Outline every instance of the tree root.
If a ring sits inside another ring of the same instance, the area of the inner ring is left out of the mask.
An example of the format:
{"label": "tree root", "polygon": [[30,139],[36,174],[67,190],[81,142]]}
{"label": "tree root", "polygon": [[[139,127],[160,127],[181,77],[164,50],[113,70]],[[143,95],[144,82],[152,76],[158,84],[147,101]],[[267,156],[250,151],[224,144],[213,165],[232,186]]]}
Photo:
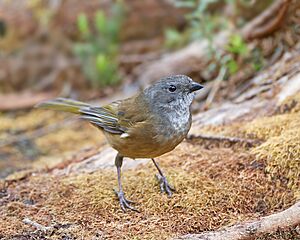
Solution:
{"label": "tree root", "polygon": [[262,38],[268,36],[274,32],[278,29],[285,18],[291,0],[277,0],[277,1],[273,3],[273,5],[263,12],[243,28],[242,33],[244,39],[248,40],[252,40],[258,38]]}
{"label": "tree root", "polygon": [[180,240],[189,240],[245,240],[250,239],[261,234],[274,232],[279,229],[283,229],[291,227],[300,224],[300,201],[295,204],[289,208],[281,212],[270,215],[251,222],[247,222],[239,224],[226,228],[222,230],[211,232],[207,232],[200,234],[189,234],[175,239]]}
{"label": "tree root", "polygon": [[257,139],[247,139],[235,137],[220,136],[212,135],[199,134],[195,135],[196,134],[189,134],[187,138],[188,140],[197,139],[209,140],[218,141],[226,141],[232,143],[244,143],[248,145],[249,146],[253,146],[262,143],[262,141]]}

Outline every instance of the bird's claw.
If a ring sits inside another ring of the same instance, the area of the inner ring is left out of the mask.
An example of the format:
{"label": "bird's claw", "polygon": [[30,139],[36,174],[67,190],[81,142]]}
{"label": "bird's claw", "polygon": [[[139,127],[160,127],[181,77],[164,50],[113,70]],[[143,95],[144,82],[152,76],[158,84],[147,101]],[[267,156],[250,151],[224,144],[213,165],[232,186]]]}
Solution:
{"label": "bird's claw", "polygon": [[156,177],[159,182],[160,186],[161,193],[166,193],[170,198],[172,195],[172,191],[175,191],[175,189],[169,185],[168,181],[167,181],[166,177],[162,176],[158,174],[157,173]]}
{"label": "bird's claw", "polygon": [[129,209],[133,211],[140,212],[135,208],[130,205],[130,204],[134,204],[136,203],[130,200],[126,199],[123,191],[118,191],[114,189],[114,191],[119,200],[120,206],[124,213],[125,211],[126,213],[126,209]]}

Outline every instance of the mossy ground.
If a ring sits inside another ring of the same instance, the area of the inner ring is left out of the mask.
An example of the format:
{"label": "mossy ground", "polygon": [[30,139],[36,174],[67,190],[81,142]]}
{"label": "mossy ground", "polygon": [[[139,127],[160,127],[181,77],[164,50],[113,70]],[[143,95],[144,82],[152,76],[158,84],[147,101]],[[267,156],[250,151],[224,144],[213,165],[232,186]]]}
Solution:
{"label": "mossy ground", "polygon": [[[64,175],[56,175],[42,167],[38,167],[41,171],[19,180],[5,182],[0,193],[0,238],[7,239],[32,239],[36,238],[63,239],[164,239],[185,234],[213,230],[245,220],[252,219],[282,210],[292,205],[300,195],[297,187],[299,183],[299,135],[297,103],[292,109],[276,111],[273,115],[248,122],[236,122],[225,126],[211,127],[202,131],[227,135],[261,139],[264,143],[250,148],[243,145],[196,139],[184,142],[173,151],[158,159],[170,182],[177,190],[171,199],[161,194],[155,178],[155,168],[150,163],[123,172],[123,185],[128,198],[136,201],[140,213],[132,212],[122,213],[112,189],[116,186],[116,174],[114,170],[98,170],[93,173],[75,173]],[[44,157],[51,159],[51,154],[58,155],[60,151],[67,153],[74,149],[73,153],[88,145],[103,144],[103,139],[95,129],[82,123],[76,123],[75,125],[35,140],[36,145],[44,150]],[[40,231],[22,222],[25,217],[47,226],[56,226],[50,231],[46,232]],[[296,235],[295,229],[288,233],[279,232],[272,235],[266,235],[258,239],[290,239],[291,234]],[[60,157],[60,161],[64,161],[65,157]],[[37,162],[42,161],[39,155]],[[58,163],[54,161],[53,166]]]}
{"label": "mossy ground", "polygon": [[[40,169],[49,168],[69,158],[80,150],[86,148],[96,148],[100,146],[104,143],[104,138],[101,133],[85,122],[77,121],[73,118],[69,121],[65,120],[71,116],[60,112],[56,112],[41,110],[33,110],[26,113],[19,113],[0,115],[0,177],[4,177],[17,170],[29,169],[33,166]],[[35,137],[36,132],[41,132],[48,128],[57,128],[54,130],[46,130],[45,134]],[[16,141],[1,147],[1,143],[5,143],[11,139],[16,139]]]}
{"label": "mossy ground", "polygon": [[209,149],[204,148],[197,142],[191,143],[185,142],[172,153],[160,158],[159,162],[177,191],[171,199],[161,194],[154,176],[155,170],[152,165],[141,166],[137,169],[125,171],[123,175],[123,182],[128,198],[137,201],[137,207],[142,213],[129,212],[124,214],[120,209],[112,190],[116,183],[116,175],[108,170],[98,171],[92,174],[75,174],[64,176],[54,176],[50,173],[37,174],[22,181],[9,183],[2,201],[0,227],[0,235],[11,238],[34,232],[34,228],[24,224],[21,220],[28,218],[49,227],[52,224],[71,224],[64,231],[51,233],[51,239],[60,239],[63,234],[79,239],[82,235],[86,239],[91,239],[99,234],[110,239],[164,239],[178,235],[216,229],[240,221],[267,214],[287,207],[295,201],[293,191],[287,190],[286,186],[278,180],[272,180],[266,175],[263,167],[260,163],[253,161],[253,157],[249,152],[240,150],[217,146]]}
{"label": "mossy ground", "polygon": [[238,122],[218,128],[219,127],[207,127],[206,131],[210,132],[212,134],[220,133],[230,136],[236,136],[251,139],[258,139],[263,141],[262,144],[251,149],[251,152],[255,155],[257,160],[265,162],[266,166],[265,170],[273,177],[280,178],[284,181],[288,181],[288,187],[295,190],[300,197],[299,187],[300,171],[300,93],[295,94],[295,95],[288,97],[285,101],[278,105],[273,114],[269,116],[258,118],[248,122]]}

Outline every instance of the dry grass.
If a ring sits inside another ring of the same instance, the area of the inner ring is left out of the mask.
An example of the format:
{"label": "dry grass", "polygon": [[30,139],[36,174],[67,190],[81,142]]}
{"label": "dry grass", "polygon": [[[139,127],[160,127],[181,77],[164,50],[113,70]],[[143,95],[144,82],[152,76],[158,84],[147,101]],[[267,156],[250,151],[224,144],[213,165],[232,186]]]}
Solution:
{"label": "dry grass", "polygon": [[214,134],[221,132],[223,135],[232,136],[238,136],[243,138],[256,139],[264,140],[264,143],[252,149],[251,152],[256,156],[256,160],[265,162],[266,166],[265,170],[273,177],[275,177],[287,182],[289,188],[293,188],[297,193],[296,194],[300,196],[299,188],[300,170],[300,92],[298,94],[291,96],[278,106],[276,113],[272,116],[258,118],[249,122],[237,122],[231,125],[216,127],[209,127],[205,130]]}
{"label": "dry grass", "polygon": [[[43,135],[38,137],[33,136],[36,132],[43,131],[50,126],[56,126],[60,124],[72,115],[59,112],[40,110],[34,110],[25,114],[23,113],[0,116],[0,158],[4,161],[0,161],[0,177],[4,177],[15,170],[22,170],[34,167],[40,169],[51,167],[63,161],[84,148],[97,147],[101,146],[105,142],[103,135],[89,124],[81,121],[73,122],[68,122],[57,129],[47,132]],[[1,147],[2,144],[12,139],[17,139],[11,144]]]}
{"label": "dry grass", "polygon": [[274,116],[258,119],[245,125],[245,130],[246,135],[252,134],[254,137],[267,140],[262,144],[251,151],[256,155],[257,159],[261,159],[265,160],[267,164],[266,171],[278,178],[286,179],[288,182],[288,187],[294,188],[296,192],[299,188],[300,166],[300,94],[295,95],[290,97],[278,107],[279,114]]}
{"label": "dry grass", "polygon": [[275,233],[269,234],[265,234],[262,236],[257,238],[256,240],[275,240],[273,239],[280,240],[295,240],[300,239],[300,227],[299,225],[286,230],[278,229]]}
{"label": "dry grass", "polygon": [[83,235],[87,240],[99,234],[111,239],[166,239],[172,236],[215,229],[240,221],[273,212],[289,206],[294,202],[294,196],[292,191],[287,191],[286,186],[278,180],[271,180],[265,175],[264,170],[258,162],[253,161],[253,156],[242,149],[238,151],[227,148],[213,148],[208,150],[195,143],[186,142],[173,152],[160,159],[161,164],[168,174],[170,182],[174,184],[177,191],[172,199],[161,195],[154,176],[155,170],[153,166],[149,165],[125,172],[123,177],[125,190],[129,199],[136,200],[141,213],[130,212],[123,214],[120,209],[111,188],[116,185],[116,176],[110,171],[100,171],[93,174],[83,174],[58,177],[48,174],[44,174],[33,176],[22,182],[12,183],[6,190],[9,197],[3,198],[0,212],[3,217],[0,221],[0,235],[12,238],[17,235],[27,235],[34,230],[22,222],[23,218],[27,217],[47,226],[53,223],[71,224],[69,228],[51,233],[51,239],[60,239],[61,234],[66,234],[70,237],[79,238]]}
{"label": "dry grass", "polygon": [[[264,140],[263,144],[249,149],[241,144],[235,144],[194,139],[183,143],[172,152],[160,158],[159,162],[177,191],[171,199],[161,195],[154,175],[156,171],[152,165],[141,166],[134,170],[126,170],[123,175],[123,184],[128,198],[137,201],[137,207],[142,213],[128,212],[122,213],[112,189],[116,184],[116,173],[111,170],[103,170],[90,174],[82,173],[63,176],[56,176],[51,173],[40,173],[18,181],[11,181],[0,193],[0,238],[7,239],[30,239],[34,237],[56,239],[105,239],[166,239],[179,235],[217,229],[237,222],[262,216],[284,209],[292,205],[299,196],[299,162],[300,154],[299,101],[298,95],[281,104],[274,116],[259,118],[249,122],[237,122],[230,125],[207,128],[205,132],[248,138],[256,138]],[[94,128],[76,128],[72,129],[65,129],[41,138],[35,142],[50,155],[61,151],[68,152],[76,143],[85,142],[92,144],[98,140]],[[257,239],[291,239],[298,234],[296,228],[286,232],[280,231],[272,235],[265,235]],[[45,232],[39,231],[21,222],[25,217],[47,226],[55,226],[52,230]],[[93,133],[84,131],[92,129]]]}

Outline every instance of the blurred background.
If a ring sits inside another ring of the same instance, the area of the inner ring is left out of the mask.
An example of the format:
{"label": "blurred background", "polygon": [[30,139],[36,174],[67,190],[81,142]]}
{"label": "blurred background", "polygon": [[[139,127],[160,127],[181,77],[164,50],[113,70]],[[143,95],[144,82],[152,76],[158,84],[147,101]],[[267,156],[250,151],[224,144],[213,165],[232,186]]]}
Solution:
{"label": "blurred background", "polygon": [[83,100],[101,104],[129,96],[164,76],[174,74],[186,74],[207,87],[197,98],[193,108],[194,113],[211,108],[226,100],[234,99],[249,87],[248,83],[251,78],[267,67],[275,63],[286,52],[299,47],[299,24],[300,10],[298,1],[288,0],[184,0],[115,0],[92,0],[88,1],[72,0],[0,0],[0,177],[5,177],[16,170],[25,169],[34,164],[43,168],[59,163],[78,151],[97,148],[102,144],[100,134],[87,124],[78,122],[66,114],[47,111],[33,110],[33,106],[40,101],[60,96]]}
{"label": "blurred background", "polygon": [[[215,230],[244,221],[257,219],[287,209],[300,199],[300,0],[55,0],[0,0],[0,239],[170,239],[184,234]],[[41,101],[57,97],[73,98],[100,106],[112,101],[130,96],[161,78],[173,74],[185,74],[204,85],[192,105],[193,123],[188,136],[175,150],[158,158],[160,165],[177,191],[171,199],[161,195],[154,175],[156,171],[151,162],[124,160],[122,176],[128,199],[137,200],[139,212],[122,214],[112,189],[117,183],[113,159],[116,153],[106,143],[100,131],[70,114],[33,108]],[[274,221],[274,234],[264,234],[253,239],[259,240],[278,239],[300,239],[299,215],[290,209],[291,217],[282,212],[281,225],[288,227],[278,229],[278,221]],[[259,228],[253,233],[263,233]]]}

